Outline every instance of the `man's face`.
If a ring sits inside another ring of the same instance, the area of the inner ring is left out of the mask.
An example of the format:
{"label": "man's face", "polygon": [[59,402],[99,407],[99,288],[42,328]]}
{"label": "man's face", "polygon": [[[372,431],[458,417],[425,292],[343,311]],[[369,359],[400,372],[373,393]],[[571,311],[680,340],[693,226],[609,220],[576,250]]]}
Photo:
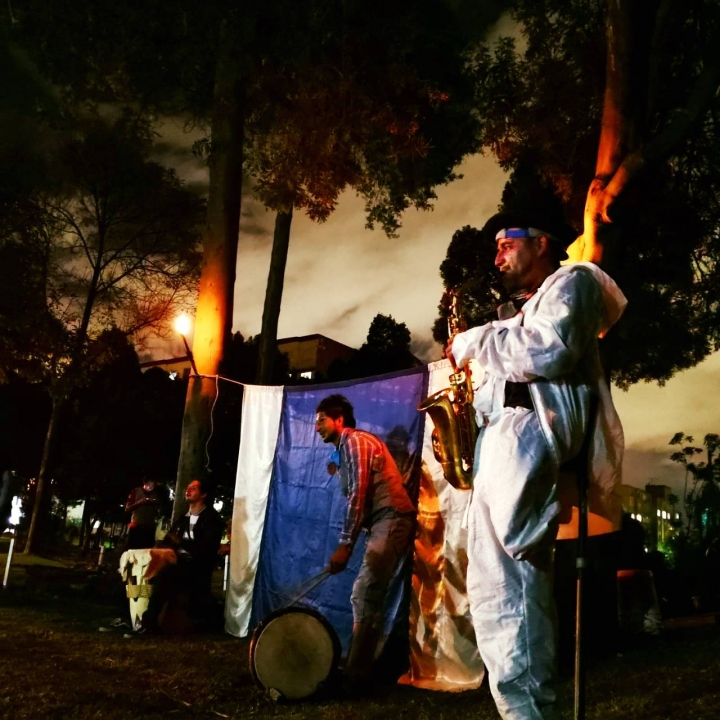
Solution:
{"label": "man's face", "polygon": [[502,281],[505,289],[512,293],[523,290],[530,289],[532,279],[536,271],[539,254],[539,238],[507,238],[497,240],[497,252],[494,264],[502,275]]}
{"label": "man's face", "polygon": [[185,492],[185,496],[186,500],[190,503],[195,503],[201,501],[205,496],[201,489],[201,484],[197,480],[193,480],[187,487]]}
{"label": "man's face", "polygon": [[147,492],[151,492],[154,490],[155,486],[155,482],[153,481],[146,481],[143,486],[144,490]]}
{"label": "man's face", "polygon": [[338,419],[331,418],[323,412],[319,412],[316,416],[315,429],[324,442],[336,444],[344,427],[344,420],[341,415]]}

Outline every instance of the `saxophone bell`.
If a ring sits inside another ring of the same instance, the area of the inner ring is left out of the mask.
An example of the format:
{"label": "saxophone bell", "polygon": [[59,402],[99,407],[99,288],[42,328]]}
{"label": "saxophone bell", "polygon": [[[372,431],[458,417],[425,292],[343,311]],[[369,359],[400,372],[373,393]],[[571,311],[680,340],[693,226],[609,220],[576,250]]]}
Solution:
{"label": "saxophone bell", "polygon": [[429,414],[434,426],[432,437],[433,450],[435,457],[442,467],[444,478],[457,490],[467,490],[472,489],[474,451],[478,430],[472,405],[473,393],[470,371],[468,368],[454,373],[449,378],[450,386],[431,395],[420,403],[418,410]]}
{"label": "saxophone bell", "polygon": [[466,403],[460,404],[455,401],[452,385],[429,396],[418,406],[418,410],[427,412],[433,421],[432,444],[435,457],[441,466],[446,480],[457,490],[468,490],[472,488],[474,447],[477,436],[477,427],[472,406]]}

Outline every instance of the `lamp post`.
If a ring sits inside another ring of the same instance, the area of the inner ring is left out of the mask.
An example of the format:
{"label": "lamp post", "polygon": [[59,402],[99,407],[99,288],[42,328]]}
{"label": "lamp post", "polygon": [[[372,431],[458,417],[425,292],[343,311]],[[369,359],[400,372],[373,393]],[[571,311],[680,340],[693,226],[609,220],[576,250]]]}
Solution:
{"label": "lamp post", "polygon": [[190,361],[193,374],[199,375],[195,363],[193,354],[187,341],[186,335],[190,331],[191,325],[191,319],[185,314],[181,314],[176,319],[174,325],[176,330],[182,339],[187,353],[187,357]]}

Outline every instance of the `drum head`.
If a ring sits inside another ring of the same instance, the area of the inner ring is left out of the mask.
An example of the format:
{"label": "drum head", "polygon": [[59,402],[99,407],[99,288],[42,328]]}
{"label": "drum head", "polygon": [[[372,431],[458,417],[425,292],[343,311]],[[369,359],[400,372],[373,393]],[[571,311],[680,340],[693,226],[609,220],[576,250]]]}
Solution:
{"label": "drum head", "polygon": [[273,613],[260,623],[254,631],[250,647],[250,669],[257,683],[269,690],[279,693],[286,699],[294,700],[306,698],[312,695],[337,666],[340,656],[340,643],[334,630],[321,614],[309,608],[286,608]]}

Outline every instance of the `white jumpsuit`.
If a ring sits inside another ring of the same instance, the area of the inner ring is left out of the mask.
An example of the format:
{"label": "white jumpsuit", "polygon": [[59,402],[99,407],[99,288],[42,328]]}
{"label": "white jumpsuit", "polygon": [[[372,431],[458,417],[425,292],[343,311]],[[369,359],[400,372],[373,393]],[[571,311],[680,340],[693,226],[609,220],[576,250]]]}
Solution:
{"label": "white jumpsuit", "polygon": [[[620,503],[613,490],[619,485],[623,445],[622,430],[600,365],[597,340],[618,320],[627,302],[616,284],[596,266],[586,262],[563,266],[549,277],[513,318],[491,322],[455,336],[452,353],[460,367],[474,357],[484,372],[473,401],[481,430],[476,449],[475,474],[468,516],[468,594],[479,650],[487,669],[490,688],[501,716],[506,720],[555,719],[556,624],[552,577],[553,552],[560,510],[557,484],[560,466],[577,455],[582,445],[593,392],[600,400],[590,451],[590,510],[609,520],[616,529],[620,518]],[[534,410],[504,406],[505,381],[527,383]]]}

